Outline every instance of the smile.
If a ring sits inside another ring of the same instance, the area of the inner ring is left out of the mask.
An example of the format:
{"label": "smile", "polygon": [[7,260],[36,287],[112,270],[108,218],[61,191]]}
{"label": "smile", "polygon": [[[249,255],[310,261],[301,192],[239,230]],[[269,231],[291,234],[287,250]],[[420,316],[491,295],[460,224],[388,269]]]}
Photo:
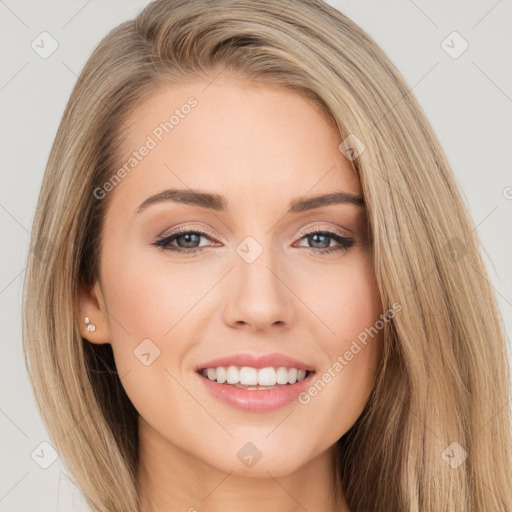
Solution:
{"label": "smile", "polygon": [[[223,403],[246,412],[252,412],[257,413],[268,412],[282,408],[294,402],[299,394],[305,391],[311,384],[314,371],[299,370],[295,368],[277,367],[255,368],[230,366],[226,367],[205,368],[195,372],[208,393]],[[243,382],[255,382],[255,374],[258,384],[243,384]],[[289,382],[284,383],[285,374]],[[225,381],[221,384],[217,379],[224,380],[225,376]],[[261,386],[260,382],[268,383]],[[260,381],[260,371],[262,380]]]}
{"label": "smile", "polygon": [[212,381],[222,384],[232,385],[240,388],[257,390],[260,389],[273,389],[280,386],[287,385],[291,385],[301,381],[306,377],[307,371],[302,369],[283,367],[285,366],[275,367],[256,368],[245,366],[242,367],[232,365],[228,366],[221,366],[213,368],[204,368],[201,373],[205,377]]}

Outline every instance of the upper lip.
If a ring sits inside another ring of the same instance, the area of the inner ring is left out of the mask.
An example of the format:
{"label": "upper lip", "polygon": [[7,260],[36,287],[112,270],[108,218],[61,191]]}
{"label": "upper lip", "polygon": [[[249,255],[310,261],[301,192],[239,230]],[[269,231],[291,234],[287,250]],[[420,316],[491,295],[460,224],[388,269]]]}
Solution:
{"label": "upper lip", "polygon": [[314,368],[310,365],[294,358],[280,353],[270,353],[258,355],[247,353],[239,353],[211,360],[195,367],[196,371],[207,368],[211,368],[233,366],[261,368],[270,367],[282,367],[295,368],[301,370],[314,371]]}

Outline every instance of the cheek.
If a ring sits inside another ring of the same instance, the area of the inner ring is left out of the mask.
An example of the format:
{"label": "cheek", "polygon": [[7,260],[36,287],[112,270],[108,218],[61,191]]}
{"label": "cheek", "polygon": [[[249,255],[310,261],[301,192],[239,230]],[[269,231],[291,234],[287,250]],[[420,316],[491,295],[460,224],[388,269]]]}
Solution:
{"label": "cheek", "polygon": [[354,393],[345,394],[345,400],[350,401],[350,396],[354,397],[354,403],[361,402],[369,393],[373,384],[382,352],[382,323],[379,319],[382,312],[382,307],[372,267],[368,258],[363,258],[357,268],[345,281],[338,302],[338,314],[333,323],[337,335],[333,337],[326,348],[331,364],[338,361],[342,366],[336,365],[337,372],[333,372],[342,376],[337,382],[337,386],[350,388]]}
{"label": "cheek", "polygon": [[170,387],[180,388],[172,379],[171,374],[180,379],[180,362],[184,360],[195,339],[195,330],[201,327],[200,312],[205,296],[218,278],[210,265],[173,264],[162,254],[155,258],[156,247],[131,249],[126,244],[122,253],[105,248],[102,264],[105,300],[108,313],[112,347],[118,372],[121,378],[126,375],[123,384],[134,405],[142,413],[152,397],[165,396],[171,401]]}
{"label": "cheek", "polygon": [[153,247],[131,251],[127,250],[121,258],[115,259],[106,253],[104,261],[104,271],[105,293],[110,319],[113,343],[125,345],[128,337],[133,345],[145,338],[165,339],[170,337],[174,329],[182,327],[187,321],[186,315],[200,300],[211,286],[212,280],[212,268],[204,265],[187,265],[172,263],[162,253],[155,257],[158,249]]}
{"label": "cheek", "polygon": [[300,287],[296,287],[297,293],[317,319],[321,328],[317,330],[319,339],[323,345],[324,350],[331,355],[339,353],[346,342],[355,337],[366,328],[374,324],[382,310],[380,298],[370,256],[365,250],[349,256],[340,264],[306,269],[300,273],[302,277],[294,276]]}
{"label": "cheek", "polygon": [[310,426],[332,442],[338,439],[352,426],[364,409],[374,383],[382,352],[382,328],[375,327],[382,311],[380,298],[369,256],[365,256],[346,266],[342,271],[338,270],[330,275],[330,279],[325,280],[324,294],[315,294],[316,300],[311,304],[317,304],[317,313],[325,325],[321,339],[322,349],[326,356],[325,363],[317,373],[310,387],[298,401],[308,412],[308,417],[315,419]]}
{"label": "cheek", "polygon": [[166,269],[155,266],[155,261],[145,256],[144,251],[140,251],[135,258],[125,254],[121,259],[105,258],[104,274],[106,303],[108,309],[112,348],[117,369],[127,395],[141,416],[159,422],[163,425],[173,425],[173,411],[182,410],[190,405],[190,398],[173,377],[182,381],[177,366],[187,352],[190,340],[184,333],[187,323],[187,312],[203,293],[194,289],[188,276],[178,270],[170,274],[170,264]]}
{"label": "cheek", "polygon": [[[345,279],[338,294],[337,311],[333,319],[333,324],[336,334],[336,342],[330,347],[338,352],[348,350],[354,340],[364,342],[369,331],[379,318],[382,308],[377,286],[370,266],[364,265]],[[357,364],[362,364],[366,356],[358,358]],[[377,334],[372,330],[375,338],[377,338]],[[366,347],[371,348],[370,342]]]}

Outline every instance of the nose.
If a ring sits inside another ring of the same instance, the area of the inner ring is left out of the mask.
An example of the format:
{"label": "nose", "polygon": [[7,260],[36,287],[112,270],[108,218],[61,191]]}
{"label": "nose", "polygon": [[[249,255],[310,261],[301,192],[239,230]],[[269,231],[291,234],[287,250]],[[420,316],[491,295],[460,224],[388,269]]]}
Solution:
{"label": "nose", "polygon": [[269,251],[265,251],[254,262],[248,263],[242,259],[238,260],[228,279],[228,287],[232,287],[227,292],[228,299],[225,305],[224,314],[224,320],[230,327],[258,332],[277,329],[281,330],[290,326],[293,320],[294,308],[293,293],[287,284],[285,272],[277,269],[270,257],[264,257]]}

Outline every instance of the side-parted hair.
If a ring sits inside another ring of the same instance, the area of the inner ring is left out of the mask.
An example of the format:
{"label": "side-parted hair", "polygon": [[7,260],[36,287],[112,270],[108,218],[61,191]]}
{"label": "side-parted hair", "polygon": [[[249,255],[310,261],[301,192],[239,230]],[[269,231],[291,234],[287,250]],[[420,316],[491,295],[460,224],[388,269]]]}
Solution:
{"label": "side-parted hair", "polygon": [[68,102],[49,157],[33,224],[23,298],[23,346],[27,368],[41,416],[56,448],[92,507],[101,512],[138,512],[141,492],[137,487],[138,449],[137,412],[124,390],[116,369],[110,344],[94,345],[80,335],[77,292],[97,279],[105,210],[112,193],[99,200],[95,192],[117,171],[126,148],[123,132],[134,108],[160,88],[195,79],[215,80],[222,73],[244,81],[286,87],[316,103],[346,142],[361,141],[349,160],[360,181],[367,213],[375,275],[384,311],[397,301],[403,308],[384,327],[384,351],[375,384],[361,417],[335,445],[334,475],[336,492],[343,490],[351,512],[512,511],[512,456],[509,358],[502,319],[481,254],[482,248],[444,151],[408,84],[373,39],[345,15],[320,0],[157,0],[147,5],[136,18],[119,24],[97,45],[80,74]]}

